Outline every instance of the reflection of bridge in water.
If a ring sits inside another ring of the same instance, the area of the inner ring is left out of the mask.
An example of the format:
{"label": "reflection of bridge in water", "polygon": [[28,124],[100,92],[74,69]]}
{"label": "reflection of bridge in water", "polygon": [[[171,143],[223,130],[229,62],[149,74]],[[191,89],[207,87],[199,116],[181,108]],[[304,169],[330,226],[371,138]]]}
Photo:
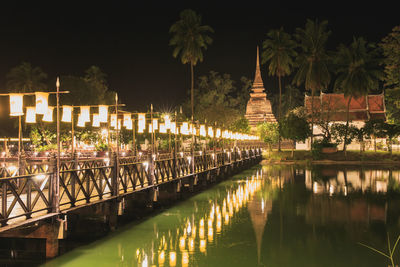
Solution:
{"label": "reflection of bridge in water", "polygon": [[[139,207],[148,205],[163,198],[176,198],[176,194],[183,189],[191,191],[195,188],[215,181],[219,178],[227,177],[256,163],[261,160],[261,149],[233,149],[228,151],[216,151],[198,152],[193,155],[179,153],[173,157],[169,154],[143,160],[136,157],[123,157],[118,160],[115,155],[109,160],[64,161],[61,165],[60,172],[59,187],[56,187],[55,175],[56,165],[55,159],[45,164],[34,164],[25,166],[23,171],[18,171],[13,167],[4,167],[0,169],[0,221],[0,237],[46,238],[46,254],[49,258],[58,254],[58,239],[64,238],[71,223],[74,217],[68,215],[91,212],[103,215],[111,228],[115,227],[118,216]],[[230,205],[227,201],[225,208],[228,213],[214,209],[214,217],[229,215]],[[21,176],[17,173],[26,173]]]}

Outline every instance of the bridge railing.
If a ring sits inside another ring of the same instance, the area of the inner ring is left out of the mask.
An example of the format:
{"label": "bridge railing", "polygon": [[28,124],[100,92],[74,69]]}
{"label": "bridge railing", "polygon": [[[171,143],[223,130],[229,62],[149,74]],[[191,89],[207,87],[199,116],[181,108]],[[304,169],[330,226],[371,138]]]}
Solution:
{"label": "bridge railing", "polygon": [[[93,160],[74,160],[61,162],[60,168],[59,187],[55,189],[56,163],[55,157],[44,165],[30,166],[25,168],[27,173],[23,175],[16,175],[16,172],[5,172],[9,177],[0,178],[0,224],[3,226],[15,220],[23,218],[30,219],[34,213],[37,216],[58,210],[64,210],[77,206],[135,191],[144,189],[197,173],[228,165],[237,161],[249,159],[261,156],[261,150],[257,149],[242,150],[210,151],[205,152],[176,154],[176,157],[168,153],[169,157],[165,155],[152,158],[128,157],[121,157],[118,162],[115,154],[108,160],[99,159]],[[58,201],[54,202],[55,196]]]}

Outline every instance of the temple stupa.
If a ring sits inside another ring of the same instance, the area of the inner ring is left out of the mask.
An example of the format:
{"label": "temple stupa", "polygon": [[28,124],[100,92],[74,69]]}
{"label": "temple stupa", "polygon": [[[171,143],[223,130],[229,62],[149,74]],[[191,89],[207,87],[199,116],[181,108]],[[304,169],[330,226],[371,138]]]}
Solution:
{"label": "temple stupa", "polygon": [[272,111],[271,103],[267,98],[267,96],[261,76],[259,60],[259,49],[257,46],[257,50],[256,69],[255,76],[251,90],[253,91],[250,94],[250,99],[247,104],[245,117],[247,118],[252,129],[252,131],[256,129],[257,124],[264,122],[276,122],[276,119]]}

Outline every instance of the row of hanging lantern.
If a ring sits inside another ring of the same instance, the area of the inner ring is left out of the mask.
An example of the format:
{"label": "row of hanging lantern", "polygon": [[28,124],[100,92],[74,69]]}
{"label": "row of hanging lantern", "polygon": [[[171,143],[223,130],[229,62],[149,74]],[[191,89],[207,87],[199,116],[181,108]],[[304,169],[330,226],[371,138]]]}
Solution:
{"label": "row of hanging lantern", "polygon": [[[159,118],[153,118],[151,122],[147,123],[146,117],[146,113],[137,113],[137,129],[138,133],[144,133],[147,127],[148,133],[157,132],[164,134],[169,132],[173,134],[192,135],[213,138],[219,138],[235,140],[258,140],[257,136],[229,131],[202,124],[198,127],[188,122],[182,122],[179,127],[175,121],[174,123],[168,115],[163,116],[163,123],[159,122]],[[128,130],[132,130],[134,125],[134,119],[132,119],[132,113],[124,112],[121,120],[116,114],[109,114],[108,105],[98,105],[98,113],[92,114],[92,120],[90,109],[93,106],[80,106],[80,112],[78,116],[77,127],[85,127],[87,123],[92,122],[92,127],[100,127],[100,123],[107,123],[110,116],[110,126],[115,129],[123,127]],[[48,99],[49,93],[43,92],[35,92],[36,101],[36,106],[32,107],[26,107],[26,123],[36,123],[36,114],[43,115],[42,121],[52,122],[54,107],[48,106]],[[20,116],[24,115],[23,108],[23,94],[10,94],[10,116]],[[64,105],[63,104],[61,122],[72,122],[74,106]]]}

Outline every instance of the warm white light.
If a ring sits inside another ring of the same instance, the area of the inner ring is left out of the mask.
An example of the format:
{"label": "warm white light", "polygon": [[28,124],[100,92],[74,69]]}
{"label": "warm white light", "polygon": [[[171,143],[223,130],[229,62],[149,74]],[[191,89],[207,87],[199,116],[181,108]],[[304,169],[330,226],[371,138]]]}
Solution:
{"label": "warm white light", "polygon": [[79,114],[78,119],[77,126],[80,127],[85,127],[86,120],[85,122],[84,118],[83,120],[81,114]]}
{"label": "warm white light", "polygon": [[144,113],[140,113],[139,115],[138,113],[138,133],[143,133],[146,127],[146,118]]}
{"label": "warm white light", "polygon": [[10,94],[10,116],[21,116],[24,114],[23,111],[23,94]]}
{"label": "warm white light", "polygon": [[218,128],[216,130],[216,135],[215,136],[216,138],[220,138],[221,136],[221,130],[222,129]]}
{"label": "warm white light", "polygon": [[99,105],[99,119],[101,123],[106,123],[108,120],[108,106],[104,105]]}
{"label": "warm white light", "polygon": [[209,128],[208,126],[208,136],[212,138],[214,137],[213,127],[212,129],[211,125]]}
{"label": "warm white light", "polygon": [[158,130],[158,119],[154,118],[153,121],[152,125],[154,130],[154,131]]}
{"label": "warm white light", "polygon": [[206,129],[205,125],[200,125],[199,133],[200,131],[200,136],[206,137]]}
{"label": "warm white light", "polygon": [[63,112],[61,121],[64,122],[72,122],[72,112],[73,108],[72,106],[68,106],[64,105],[63,108]]}
{"label": "warm white light", "polygon": [[187,122],[183,122],[180,128],[180,130],[181,134],[186,135],[190,134],[189,133],[189,126]]}
{"label": "warm white light", "polygon": [[48,107],[48,108],[45,114],[44,115],[42,120],[48,122],[52,122],[53,120],[53,113],[54,107]]}
{"label": "warm white light", "polygon": [[110,126],[116,128],[117,126],[117,115],[115,114],[111,114],[110,122]]}
{"label": "warm white light", "polygon": [[43,115],[47,112],[48,108],[48,99],[49,93],[43,92],[35,92],[36,106],[36,114],[43,114]]}
{"label": "warm white light", "polygon": [[176,128],[176,123],[175,122],[171,122],[170,127],[171,134],[172,133],[176,134],[174,133],[179,134],[177,133],[176,132],[177,129]]}
{"label": "warm white light", "polygon": [[88,106],[81,106],[80,109],[80,116],[82,121],[86,122],[90,122],[90,107]]}
{"label": "warm white light", "polygon": [[162,133],[167,133],[167,129],[165,124],[164,123],[160,123],[159,126],[159,132]]}
{"label": "warm white light", "polygon": [[[123,126],[127,128],[130,126],[132,126],[132,122],[131,115],[129,114],[123,114]],[[132,130],[132,127],[131,128]]]}
{"label": "warm white light", "polygon": [[36,108],[34,107],[27,107],[26,110],[26,118],[25,122],[28,123],[36,123],[36,114],[35,112]]}
{"label": "warm white light", "polygon": [[164,117],[164,121],[166,129],[166,130],[171,129],[171,120],[169,116],[170,115],[165,115]]}
{"label": "warm white light", "polygon": [[93,114],[93,119],[92,126],[95,127],[100,127],[100,115],[98,114]]}

